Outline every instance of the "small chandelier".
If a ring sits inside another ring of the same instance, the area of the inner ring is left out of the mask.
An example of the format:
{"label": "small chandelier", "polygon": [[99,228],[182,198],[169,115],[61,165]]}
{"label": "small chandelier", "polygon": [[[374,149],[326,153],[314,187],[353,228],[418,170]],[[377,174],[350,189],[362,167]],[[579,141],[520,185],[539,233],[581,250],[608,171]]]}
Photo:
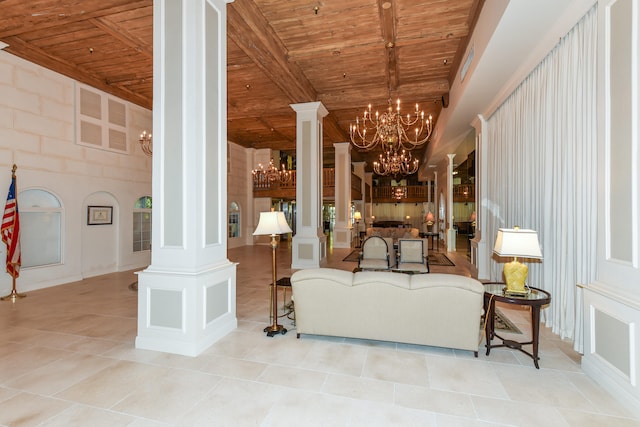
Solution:
{"label": "small chandelier", "polygon": [[268,167],[266,168],[261,164],[258,165],[258,168],[252,170],[254,182],[259,183],[266,183],[270,184],[276,181],[280,183],[285,184],[291,182],[293,175],[293,171],[286,169],[284,163],[282,165],[280,170],[275,167],[273,158],[271,158]]}
{"label": "small chandelier", "polygon": [[407,187],[405,186],[397,186],[399,187],[395,187],[393,194],[393,198],[397,200],[400,200],[407,197]]}
{"label": "small chandelier", "polygon": [[411,153],[404,150],[400,153],[396,150],[387,150],[384,157],[381,153],[378,160],[380,161],[373,162],[373,169],[376,174],[384,176],[387,175],[393,176],[410,175],[414,173],[418,170],[419,162],[417,159],[413,160]]}
{"label": "small chandelier", "polygon": [[393,148],[397,151],[404,150],[408,151],[425,143],[431,135],[432,129],[432,116],[425,118],[424,110],[420,112],[418,104],[416,104],[415,113],[413,117],[408,113],[404,118],[400,113],[400,99],[397,100],[396,111],[394,111],[390,97],[387,112],[380,114],[376,111],[373,116],[370,104],[363,114],[362,118],[356,118],[356,123],[350,125],[350,135],[351,141],[358,149],[371,150],[381,143],[384,152]]}
{"label": "small chandelier", "polygon": [[145,130],[140,134],[139,142],[141,146],[141,148],[145,155],[149,156],[150,158],[152,155],[152,135]]}

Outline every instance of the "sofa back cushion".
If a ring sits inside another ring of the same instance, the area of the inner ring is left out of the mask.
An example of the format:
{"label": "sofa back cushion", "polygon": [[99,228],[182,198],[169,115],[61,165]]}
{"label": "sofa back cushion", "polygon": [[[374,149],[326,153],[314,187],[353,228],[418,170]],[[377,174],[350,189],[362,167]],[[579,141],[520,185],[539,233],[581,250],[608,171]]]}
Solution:
{"label": "sofa back cushion", "polygon": [[380,272],[363,271],[355,273],[353,280],[353,287],[369,285],[379,286],[390,285],[396,287],[407,289],[410,289],[410,275],[402,274],[391,272]]}
{"label": "sofa back cushion", "polygon": [[330,268],[312,268],[310,269],[305,269],[294,272],[291,277],[291,281],[317,281],[315,280],[337,283],[346,286],[352,286],[354,273],[348,271]]}
{"label": "sofa back cushion", "polygon": [[462,290],[467,291],[481,295],[484,295],[484,286],[478,280],[468,277],[453,274],[433,273],[425,275],[411,275],[411,289],[434,288],[442,288]]}

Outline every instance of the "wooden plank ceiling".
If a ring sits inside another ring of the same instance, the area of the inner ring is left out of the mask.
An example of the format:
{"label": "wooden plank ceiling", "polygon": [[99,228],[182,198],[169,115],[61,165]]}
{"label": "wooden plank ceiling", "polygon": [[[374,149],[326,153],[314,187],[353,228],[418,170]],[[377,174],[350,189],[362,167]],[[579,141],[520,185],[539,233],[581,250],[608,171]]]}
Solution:
{"label": "wooden plank ceiling", "polygon": [[[349,141],[349,126],[368,104],[381,111],[385,110],[389,98],[400,98],[404,106],[417,104],[436,119],[442,108],[442,97],[448,94],[449,88],[484,0],[236,0],[228,5],[228,139],[245,147],[270,148],[295,154],[296,116],[288,104],[321,100],[330,114],[324,121],[325,166],[333,164],[333,143]],[[152,108],[153,56],[153,0],[2,0],[0,4],[0,41],[9,45],[5,51],[147,108]],[[377,152],[361,153],[353,150],[354,160],[372,161]]]}

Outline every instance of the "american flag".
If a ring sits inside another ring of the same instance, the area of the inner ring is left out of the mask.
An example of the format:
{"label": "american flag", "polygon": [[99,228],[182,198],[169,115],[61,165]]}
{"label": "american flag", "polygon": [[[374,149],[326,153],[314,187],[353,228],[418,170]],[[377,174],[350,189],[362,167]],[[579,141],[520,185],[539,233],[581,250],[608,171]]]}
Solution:
{"label": "american flag", "polygon": [[20,236],[20,231],[18,209],[16,194],[16,178],[13,174],[8,194],[1,226],[0,231],[2,235],[2,241],[7,245],[6,270],[12,277],[17,278],[19,275],[19,271],[21,263]]}

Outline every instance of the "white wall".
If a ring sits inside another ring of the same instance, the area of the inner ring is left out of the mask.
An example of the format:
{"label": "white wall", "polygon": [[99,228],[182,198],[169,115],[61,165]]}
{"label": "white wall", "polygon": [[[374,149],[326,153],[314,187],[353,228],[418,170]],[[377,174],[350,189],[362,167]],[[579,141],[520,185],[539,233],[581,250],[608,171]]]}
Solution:
{"label": "white wall", "polygon": [[252,234],[255,228],[254,217],[253,189],[250,170],[254,167],[251,163],[253,150],[248,150],[234,143],[230,142],[228,152],[229,159],[228,164],[228,172],[227,186],[228,190],[227,201],[229,205],[233,202],[239,203],[241,213],[240,236],[236,238],[228,238],[228,248],[234,248],[253,244],[253,238]]}
{"label": "white wall", "polygon": [[640,289],[640,199],[638,191],[640,180],[640,77],[638,71],[640,64],[640,11],[636,0],[598,0],[598,36],[599,46],[598,77],[598,178],[598,253],[597,278],[593,283],[582,284],[583,304],[584,346],[582,364],[584,371],[613,394],[618,401],[633,409],[636,416],[640,415]]}
{"label": "white wall", "polygon": [[[61,264],[44,267],[23,268],[17,282],[18,291],[22,292],[77,280],[86,276],[146,267],[150,261],[150,252],[132,253],[132,211],[135,201],[140,197],[151,194],[151,161],[139,149],[137,140],[141,129],[151,129],[151,111],[128,103],[128,154],[117,153],[76,145],[75,140],[74,81],[66,77],[23,60],[0,50],[0,198],[5,199],[9,187],[12,165],[17,164],[18,201],[22,190],[33,188],[49,191],[61,200],[63,211],[63,244]],[[106,204],[114,206],[113,225],[87,226],[87,204]],[[0,294],[8,293],[11,288],[11,277],[1,267],[0,278]],[[4,259],[6,252],[5,245],[0,245],[0,258]]]}

